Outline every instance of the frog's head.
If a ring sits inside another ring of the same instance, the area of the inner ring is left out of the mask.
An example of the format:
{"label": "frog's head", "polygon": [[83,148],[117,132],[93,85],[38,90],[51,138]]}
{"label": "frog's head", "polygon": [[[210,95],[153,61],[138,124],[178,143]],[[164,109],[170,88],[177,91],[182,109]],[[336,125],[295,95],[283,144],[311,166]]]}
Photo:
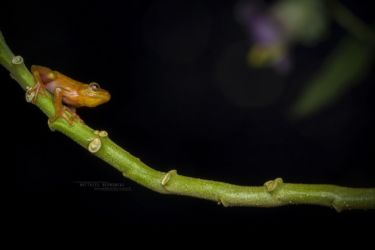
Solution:
{"label": "frog's head", "polygon": [[91,82],[90,84],[84,84],[84,86],[80,91],[80,95],[85,98],[82,98],[82,106],[91,107],[95,107],[99,105],[107,102],[110,100],[111,96],[109,92],[101,88],[99,84],[95,82]]}

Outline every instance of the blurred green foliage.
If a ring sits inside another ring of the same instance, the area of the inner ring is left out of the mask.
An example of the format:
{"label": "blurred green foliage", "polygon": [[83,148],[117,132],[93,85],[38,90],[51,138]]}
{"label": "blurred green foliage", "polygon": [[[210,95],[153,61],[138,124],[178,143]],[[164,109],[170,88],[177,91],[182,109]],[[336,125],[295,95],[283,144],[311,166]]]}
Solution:
{"label": "blurred green foliage", "polygon": [[372,67],[375,55],[375,44],[369,43],[366,41],[361,41],[355,38],[348,36],[341,41],[333,52],[328,56],[321,69],[305,87],[299,97],[290,110],[292,118],[302,118],[314,114],[322,108],[331,104],[343,95],[353,85],[358,83],[367,76]]}

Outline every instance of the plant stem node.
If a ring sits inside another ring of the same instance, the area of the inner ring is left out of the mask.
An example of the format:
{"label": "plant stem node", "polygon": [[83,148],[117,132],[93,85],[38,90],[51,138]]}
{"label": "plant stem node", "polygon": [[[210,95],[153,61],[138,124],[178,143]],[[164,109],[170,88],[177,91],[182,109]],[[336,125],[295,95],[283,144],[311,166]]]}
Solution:
{"label": "plant stem node", "polygon": [[94,153],[98,152],[100,149],[102,144],[100,138],[95,138],[89,143],[88,148],[89,152]]}
{"label": "plant stem node", "polygon": [[267,191],[270,192],[272,192],[276,190],[276,188],[281,187],[279,186],[283,184],[283,179],[281,178],[277,178],[274,180],[270,180],[264,183],[264,187],[265,186]]}
{"label": "plant stem node", "polygon": [[170,170],[170,171],[166,173],[163,177],[161,181],[161,185],[164,187],[166,186],[170,179],[172,175],[176,175],[177,173],[177,171],[175,170]]}
{"label": "plant stem node", "polygon": [[17,65],[22,64],[24,61],[22,56],[18,55],[13,57],[11,62],[13,63],[11,64]]}

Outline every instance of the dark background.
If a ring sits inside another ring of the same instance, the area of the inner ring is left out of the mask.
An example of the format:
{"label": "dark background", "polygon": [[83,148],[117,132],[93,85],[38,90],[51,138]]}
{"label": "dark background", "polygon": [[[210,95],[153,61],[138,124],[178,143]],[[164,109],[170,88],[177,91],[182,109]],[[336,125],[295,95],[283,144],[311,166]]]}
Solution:
{"label": "dark background", "polygon": [[[345,32],[332,23],[332,33],[315,48],[296,47],[294,51],[295,66],[291,75],[281,76],[269,69],[255,71],[245,65],[245,56],[249,45],[246,34],[233,15],[234,1],[129,1],[78,1],[73,4],[31,1],[21,4],[7,4],[2,11],[1,30],[13,52],[23,56],[28,67],[33,64],[44,65],[85,82],[96,81],[112,93],[112,101],[94,109],[79,109],[78,114],[93,128],[106,129],[113,140],[154,168],[163,171],[177,169],[180,174],[246,185],[261,185],[267,180],[282,176],[286,182],[303,183],[326,183],[357,187],[374,187],[374,138],[370,136],[373,130],[374,84],[372,75],[350,89],[338,102],[315,115],[300,121],[291,121],[286,113],[308,79],[315,74],[326,56]],[[325,223],[329,225],[367,222],[371,212],[353,211],[339,214],[328,208],[301,206],[268,209],[252,208],[224,208],[211,202],[184,197],[161,195],[148,190],[122,177],[119,173],[60,134],[49,132],[47,120],[39,110],[24,101],[24,93],[3,68],[0,72],[4,100],[10,118],[5,118],[11,126],[12,139],[5,139],[10,150],[8,167],[15,169],[15,181],[10,188],[15,191],[16,207],[22,211],[18,219],[23,223],[84,225],[150,223],[242,223],[249,226],[264,223]],[[370,12],[369,2],[344,1],[356,14],[368,22],[374,21]],[[99,181],[121,185],[121,190],[104,191],[89,187],[81,187],[80,183]]]}

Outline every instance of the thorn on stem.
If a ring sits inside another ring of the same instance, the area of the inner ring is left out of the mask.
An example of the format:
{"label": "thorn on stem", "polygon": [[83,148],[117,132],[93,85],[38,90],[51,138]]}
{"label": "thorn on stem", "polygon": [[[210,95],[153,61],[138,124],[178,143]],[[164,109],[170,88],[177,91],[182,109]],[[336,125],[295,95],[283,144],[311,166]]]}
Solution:
{"label": "thorn on stem", "polygon": [[95,138],[89,143],[88,148],[89,152],[94,153],[98,152],[100,149],[102,144],[100,138]]}
{"label": "thorn on stem", "polygon": [[95,130],[94,133],[94,134],[99,136],[100,137],[107,137],[108,136],[108,132],[104,130],[100,131],[99,130]]}
{"label": "thorn on stem", "polygon": [[24,61],[22,56],[18,55],[16,57],[15,55],[12,59],[12,64],[17,65],[22,64]]}
{"label": "thorn on stem", "polygon": [[349,210],[350,209],[350,205],[344,201],[339,200],[341,199],[335,198],[332,202],[331,204],[334,209],[338,212],[342,212],[345,208],[345,210]]}
{"label": "thorn on stem", "polygon": [[281,178],[277,178],[274,180],[270,180],[264,183],[264,185],[266,188],[267,192],[271,192],[270,193],[276,190],[276,188],[281,187],[279,186],[283,184],[283,179]]}
{"label": "thorn on stem", "polygon": [[54,122],[51,122],[49,118],[48,120],[47,123],[48,121],[48,126],[51,131],[54,132],[55,130],[54,126]]}
{"label": "thorn on stem", "polygon": [[100,137],[107,137],[108,136],[108,132],[104,130],[102,131],[100,131],[99,134]]}
{"label": "thorn on stem", "polygon": [[164,187],[166,186],[170,179],[172,175],[176,175],[177,173],[177,171],[175,170],[170,170],[170,171],[166,173],[163,177],[161,181],[161,185]]}
{"label": "thorn on stem", "polygon": [[95,130],[94,133],[95,134],[99,136],[100,137],[107,137],[108,136],[108,132],[104,130],[98,131],[100,130]]}
{"label": "thorn on stem", "polygon": [[219,205],[223,205],[223,207],[229,207],[229,203],[226,202],[223,198],[219,198],[217,204]]}

